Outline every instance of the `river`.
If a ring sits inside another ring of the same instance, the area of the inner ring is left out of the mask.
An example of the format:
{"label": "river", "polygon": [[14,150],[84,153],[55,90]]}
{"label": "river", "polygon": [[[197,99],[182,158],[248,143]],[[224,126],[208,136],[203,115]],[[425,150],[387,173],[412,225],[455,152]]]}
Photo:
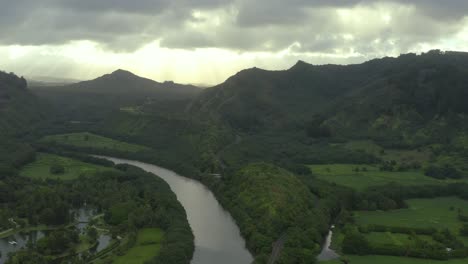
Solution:
{"label": "river", "polygon": [[191,264],[250,264],[253,260],[252,256],[245,247],[245,241],[241,236],[238,228],[230,214],[222,208],[210,190],[198,181],[181,176],[172,171],[153,165],[141,162],[107,157],[102,157],[119,164],[123,163],[133,165],[159,176],[168,183],[182,205],[186,210],[188,221],[193,231],[195,238],[195,251]]}
{"label": "river", "polygon": [[329,230],[329,232],[327,236],[321,252],[317,257],[318,260],[321,261],[326,261],[336,259],[340,258],[339,257],[339,256],[335,251],[330,248],[332,240],[333,232],[332,230],[334,228],[332,227],[333,228]]}

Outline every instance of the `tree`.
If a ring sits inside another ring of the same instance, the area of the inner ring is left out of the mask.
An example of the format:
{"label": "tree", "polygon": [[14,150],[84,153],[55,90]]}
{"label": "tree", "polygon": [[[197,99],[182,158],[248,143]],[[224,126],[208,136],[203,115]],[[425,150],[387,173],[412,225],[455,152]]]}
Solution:
{"label": "tree", "polygon": [[342,248],[343,252],[347,254],[351,254],[364,255],[368,254],[370,250],[370,246],[368,241],[367,240],[364,235],[357,231],[351,231],[350,233],[346,234],[346,235],[343,241]]}
{"label": "tree", "polygon": [[63,174],[65,172],[65,168],[61,165],[57,164],[55,164],[49,167],[51,168],[49,169],[50,173],[55,175],[59,174]]}
{"label": "tree", "polygon": [[97,228],[91,227],[89,229],[88,227],[87,234],[88,236],[92,242],[95,242],[96,241],[98,237],[98,233],[96,229]]}
{"label": "tree", "polygon": [[347,258],[342,257],[341,259],[340,257],[340,261],[344,264],[350,264],[351,263],[349,259]]}
{"label": "tree", "polygon": [[463,226],[460,231],[460,235],[464,236],[468,236],[468,224],[466,223],[464,223]]}

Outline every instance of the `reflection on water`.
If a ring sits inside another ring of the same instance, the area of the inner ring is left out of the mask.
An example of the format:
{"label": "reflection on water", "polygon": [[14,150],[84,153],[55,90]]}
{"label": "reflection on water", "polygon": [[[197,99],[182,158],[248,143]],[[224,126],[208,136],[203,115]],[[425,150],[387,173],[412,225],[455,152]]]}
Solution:
{"label": "reflection on water", "polygon": [[76,223],[75,227],[82,233],[86,231],[85,230],[88,225],[88,224],[96,214],[96,210],[92,208],[84,207],[73,211],[75,215],[75,219]]}
{"label": "reflection on water", "polygon": [[96,247],[95,247],[90,250],[90,253],[93,254],[97,253],[101,251],[107,247],[108,247],[112,239],[110,235],[106,234],[101,234],[98,238],[97,240],[98,242]]}
{"label": "reflection on water", "polygon": [[249,264],[254,260],[245,247],[245,241],[240,235],[239,229],[230,214],[223,209],[209,189],[197,181],[180,176],[176,173],[157,166],[140,162],[111,158],[106,158],[118,164],[123,163],[134,165],[157,175],[163,179],[168,183],[187,212],[187,217],[195,237],[195,252],[192,264]]}
{"label": "reflection on water", "polygon": [[[7,259],[9,253],[15,252],[23,248],[26,248],[26,246],[29,240],[30,241],[35,242],[46,235],[41,231],[32,231],[30,232],[24,232],[15,234],[5,238],[0,239],[0,253],[1,251],[0,263],[5,263]],[[13,241],[14,241],[18,244],[15,245],[9,244]]]}

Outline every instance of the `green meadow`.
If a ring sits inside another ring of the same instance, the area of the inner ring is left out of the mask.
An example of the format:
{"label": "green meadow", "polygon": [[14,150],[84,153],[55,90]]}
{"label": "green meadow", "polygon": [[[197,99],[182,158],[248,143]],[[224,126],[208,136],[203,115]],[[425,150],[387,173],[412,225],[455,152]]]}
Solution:
{"label": "green meadow", "polygon": [[87,132],[80,133],[75,133],[55,135],[47,136],[41,139],[42,142],[51,143],[55,143],[61,145],[83,148],[106,149],[118,151],[123,152],[136,152],[145,151],[149,150],[149,148],[142,146],[119,141]]}
{"label": "green meadow", "polygon": [[379,225],[401,227],[433,227],[439,229],[443,229],[447,228],[456,234],[458,234],[461,227],[462,227],[462,223],[458,218],[458,212],[459,208],[463,212],[468,212],[468,201],[453,197],[442,197],[444,198],[428,199],[416,199],[406,200],[410,208],[387,211],[361,211],[355,212],[356,223],[360,225],[370,225],[374,224]]}
{"label": "green meadow", "polygon": [[139,230],[136,243],[134,247],[130,248],[123,256],[119,256],[114,259],[112,263],[117,264],[141,264],[145,263],[158,255],[160,250],[162,241],[164,236],[164,232],[160,229],[156,228],[145,228],[140,230]]}
{"label": "green meadow", "polygon": [[[464,264],[468,263],[468,259],[457,259],[445,261],[440,261],[425,259],[420,259],[403,257],[385,256],[379,256],[372,255],[368,256],[346,256],[345,258],[349,260],[348,264]],[[331,261],[319,262],[325,264],[344,264],[339,260],[335,260]]]}
{"label": "green meadow", "polygon": [[385,161],[395,161],[398,163],[407,163],[418,162],[425,165],[430,158],[430,151],[427,149],[406,150],[392,149],[385,149],[377,144],[371,140],[354,140],[340,145],[342,145],[346,148],[353,150],[362,151],[367,153],[372,154],[380,158]]}
{"label": "green meadow", "polygon": [[[330,164],[328,165],[310,165],[311,170],[317,177],[326,181],[349,187],[358,190],[362,190],[370,186],[374,186],[383,185],[394,182],[404,185],[416,185],[439,184],[447,183],[452,181],[446,180],[444,181],[425,176],[422,171],[406,171],[400,172],[380,171],[378,167],[371,165],[341,164]],[[355,170],[359,168],[359,172]]]}
{"label": "green meadow", "polygon": [[[404,234],[387,232],[371,232],[367,234],[365,234],[366,239],[372,244],[381,244],[396,245],[400,246],[402,245],[406,245],[412,242],[409,235],[408,234]],[[425,241],[432,241],[432,238],[430,236],[422,235],[418,235],[417,237]]]}
{"label": "green meadow", "polygon": [[[20,174],[22,176],[38,179],[54,179],[59,178],[63,180],[70,180],[78,178],[81,175],[92,175],[98,172],[102,171],[115,170],[115,169],[97,165],[83,162],[78,160],[60,156],[49,154],[43,153],[39,153],[37,156],[35,161],[25,166],[21,169]],[[58,165],[64,167],[64,173],[56,174],[51,173],[50,168],[54,165]]]}

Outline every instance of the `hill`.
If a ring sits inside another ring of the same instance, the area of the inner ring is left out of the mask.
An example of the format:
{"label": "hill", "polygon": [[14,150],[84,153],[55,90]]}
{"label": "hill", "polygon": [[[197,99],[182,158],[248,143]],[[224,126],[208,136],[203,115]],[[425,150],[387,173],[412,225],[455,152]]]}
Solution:
{"label": "hill", "polygon": [[192,85],[186,85],[178,84],[169,81],[162,83],[138,76],[128,71],[119,69],[109,74],[104,75],[95,79],[61,86],[36,88],[39,90],[49,90],[86,94],[93,94],[97,95],[101,94],[112,95],[122,95],[134,97],[149,97],[160,100],[169,99],[182,99],[190,97],[201,91],[201,89]]}
{"label": "hill", "polygon": [[37,99],[27,88],[27,83],[25,79],[21,77],[21,78],[11,73],[9,74],[0,71],[0,134],[7,135],[21,135],[27,133],[25,128],[30,127],[38,123],[41,119],[41,112],[37,110],[40,106]]}
{"label": "hill", "polygon": [[27,84],[26,80],[11,73],[0,72],[0,171],[4,172],[2,169],[9,167],[18,167],[30,160],[34,157],[34,150],[26,143],[30,139],[36,131],[33,131],[38,128],[44,120],[44,110],[42,105],[37,99],[27,88]]}
{"label": "hill", "polygon": [[[268,71],[255,68],[242,71],[217,86],[204,90],[190,105],[192,111],[211,115],[234,128],[243,131],[256,131],[290,129],[301,129],[314,136],[332,135],[342,137],[371,137],[383,140],[401,140],[403,144],[424,144],[440,139],[442,132],[450,137],[467,129],[464,121],[468,108],[465,103],[468,99],[468,53],[454,52],[442,52],[435,50],[421,55],[411,54],[402,55],[397,58],[382,58],[355,65],[313,65],[300,61],[290,69],[282,71]],[[447,134],[447,130],[454,130]]]}
{"label": "hill", "polygon": [[80,124],[93,123],[107,119],[111,113],[123,111],[138,113],[144,108],[150,108],[159,111],[172,112],[183,108],[185,104],[201,91],[200,88],[190,85],[177,84],[173,82],[167,82],[161,83],[145,78],[136,75],[130,72],[122,70],[117,70],[112,73],[104,75],[93,80],[85,81],[67,85],[41,86],[36,86],[32,88],[33,92],[46,101],[55,108],[53,115],[56,123],[65,122],[82,123]]}

